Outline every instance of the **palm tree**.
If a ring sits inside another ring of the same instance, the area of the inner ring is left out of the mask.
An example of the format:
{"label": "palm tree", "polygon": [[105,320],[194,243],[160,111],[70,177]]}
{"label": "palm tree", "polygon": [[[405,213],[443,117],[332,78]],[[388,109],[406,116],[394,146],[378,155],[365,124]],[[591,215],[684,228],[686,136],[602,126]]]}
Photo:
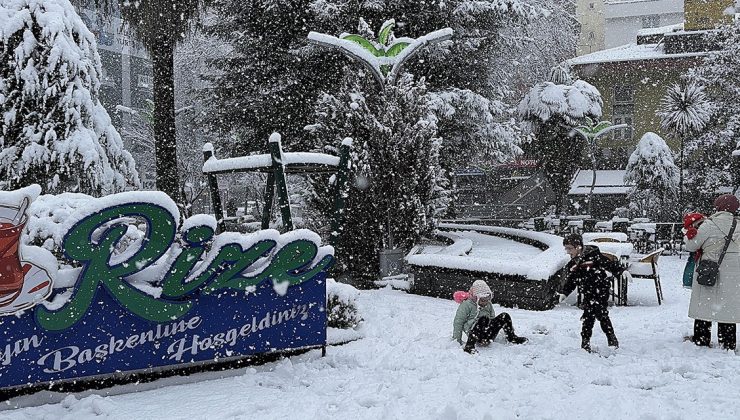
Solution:
{"label": "palm tree", "polygon": [[144,1],[122,0],[73,0],[73,4],[80,7],[94,6],[105,12],[109,12],[117,8],[121,11],[122,18],[131,26],[135,35],[142,43],[152,59],[153,69],[153,95],[154,109],[153,116],[154,150],[156,165],[156,187],[166,193],[178,203],[182,202],[177,160],[175,114],[174,50],[177,43],[181,40],[206,0],[148,0]]}
{"label": "palm tree", "polygon": [[661,101],[657,114],[661,119],[661,127],[680,139],[680,159],[679,204],[683,206],[684,187],[683,170],[685,165],[684,154],[684,144],[689,137],[702,131],[706,126],[712,115],[712,106],[704,91],[704,87],[691,80],[684,85],[674,84],[670,86]]}

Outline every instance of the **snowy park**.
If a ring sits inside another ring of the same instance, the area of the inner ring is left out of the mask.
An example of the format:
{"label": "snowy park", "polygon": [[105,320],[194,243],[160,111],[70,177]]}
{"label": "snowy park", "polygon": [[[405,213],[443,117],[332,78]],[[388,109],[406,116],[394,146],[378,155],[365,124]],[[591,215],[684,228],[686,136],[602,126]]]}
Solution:
{"label": "snowy park", "polygon": [[177,384],[178,380],[163,380],[164,388],[108,397],[98,395],[69,397],[60,403],[0,414],[5,419],[47,418],[82,419],[103,417],[120,418],[286,419],[291,418],[352,418],[466,419],[560,418],[591,419],[596,417],[649,419],[710,417],[731,419],[737,411],[737,395],[730,391],[740,387],[740,358],[719,348],[702,349],[682,340],[691,331],[691,320],[686,316],[690,291],[682,288],[680,279],[686,258],[668,257],[660,265],[666,301],[658,307],[651,283],[635,281],[630,287],[630,306],[612,308],[611,315],[621,344],[619,350],[610,349],[600,331],[595,332],[593,355],[579,349],[580,313],[572,298],[551,311],[537,312],[495,307],[511,314],[517,332],[531,340],[520,346],[507,344],[501,337],[472,357],[451,340],[452,320],[457,304],[451,299],[424,298],[389,288],[359,293],[358,303],[365,319],[357,331],[357,341],[328,349],[326,358],[316,351],[270,364],[242,369],[226,374],[202,374],[188,378],[198,383]]}
{"label": "snowy park", "polygon": [[0,332],[0,419],[172,418],[219,419],[387,419],[735,418],[740,410],[740,362],[737,335],[740,307],[740,0],[146,0],[0,0]]}

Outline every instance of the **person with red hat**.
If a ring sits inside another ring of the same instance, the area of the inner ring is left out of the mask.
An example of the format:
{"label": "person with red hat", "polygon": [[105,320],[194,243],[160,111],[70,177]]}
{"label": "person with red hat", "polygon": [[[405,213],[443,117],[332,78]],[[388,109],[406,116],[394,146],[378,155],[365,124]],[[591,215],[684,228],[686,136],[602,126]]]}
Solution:
{"label": "person with red hat", "polygon": [[[698,234],[698,228],[704,221],[706,217],[700,213],[689,213],[683,217],[683,230],[687,239],[692,239]],[[690,290],[693,282],[694,272],[697,264],[701,257],[701,249],[690,253],[686,263],[683,275],[683,286]]]}
{"label": "person with red hat", "polygon": [[696,280],[696,273],[693,277],[692,291],[688,316],[694,319],[694,335],[688,338],[696,345],[710,347],[712,322],[718,322],[718,340],[721,347],[728,350],[736,350],[736,325],[740,320],[740,229],[736,229],[738,224],[736,213],[740,207],[740,202],[737,197],[731,194],[725,194],[718,197],[713,204],[717,212],[707,218],[698,228],[694,237],[689,238],[689,229],[687,229],[686,249],[691,252],[702,250],[702,258],[719,263],[719,278],[713,286],[699,284]]}

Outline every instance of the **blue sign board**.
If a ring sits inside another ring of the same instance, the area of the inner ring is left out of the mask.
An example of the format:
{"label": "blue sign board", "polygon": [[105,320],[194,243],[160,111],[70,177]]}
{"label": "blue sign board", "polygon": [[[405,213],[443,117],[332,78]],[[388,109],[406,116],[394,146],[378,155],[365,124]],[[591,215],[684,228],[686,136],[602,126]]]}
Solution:
{"label": "blue sign board", "polygon": [[[124,193],[90,207],[71,218],[63,243],[64,257],[78,267],[74,287],[54,288],[51,271],[31,259],[24,259],[16,230],[21,229],[28,217],[13,217],[13,204],[6,204],[6,215],[0,212],[0,315],[10,315],[0,318],[5,344],[0,350],[0,388],[6,388],[108,376],[114,374],[181,367],[192,364],[225,361],[255,354],[320,346],[326,344],[326,271],[332,262],[331,248],[319,246],[318,236],[310,231],[296,231],[281,235],[275,231],[261,231],[251,235],[232,233],[215,234],[208,218],[196,217],[178,232],[176,206],[160,197],[148,201],[141,196]],[[146,227],[142,240],[121,251],[123,236],[133,224]],[[25,211],[25,205],[17,202],[16,211]],[[143,279],[146,286],[135,285]]]}

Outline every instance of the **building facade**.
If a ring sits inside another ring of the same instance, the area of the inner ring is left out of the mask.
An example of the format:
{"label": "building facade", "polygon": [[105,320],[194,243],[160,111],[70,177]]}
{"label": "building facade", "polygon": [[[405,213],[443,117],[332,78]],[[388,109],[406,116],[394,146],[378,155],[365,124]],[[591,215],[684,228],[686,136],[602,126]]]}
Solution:
{"label": "building facade", "polygon": [[606,27],[605,18],[605,4],[604,0],[577,0],[576,7],[576,19],[581,25],[578,44],[576,53],[580,56],[605,49],[605,31]]}
{"label": "building facade", "polygon": [[605,9],[605,48],[612,48],[635,42],[635,38],[641,30],[670,26],[682,23],[684,19],[684,0],[608,0]]}
{"label": "building facade", "polygon": [[684,19],[684,0],[578,0],[576,16],[581,26],[577,55],[582,55],[635,42],[635,38],[639,31],[648,29],[680,24]]}
{"label": "building facade", "polygon": [[[134,135],[133,131],[140,131],[145,124],[140,121],[151,107],[152,93],[152,65],[148,55],[140,42],[135,39],[131,31],[122,19],[119,12],[114,10],[109,14],[103,14],[92,5],[77,11],[90,31],[95,35],[102,66],[100,98],[102,104],[110,116],[114,125],[122,136],[126,147],[135,157],[140,178],[145,189],[154,189],[155,174],[146,169],[149,165],[140,165],[144,160],[153,158],[146,147],[135,143],[143,137]],[[144,149],[140,155],[136,155],[139,149]]]}
{"label": "building facade", "polygon": [[604,139],[600,146],[612,153],[630,153],[642,135],[647,132],[654,132],[662,136],[674,150],[678,148],[678,141],[661,130],[659,117],[655,116],[661,100],[670,85],[680,81],[680,77],[697,64],[714,48],[708,40],[709,33],[719,25],[729,22],[730,17],[723,12],[734,0],[698,0],[692,1],[686,0],[687,20],[685,24],[670,26],[658,31],[641,31],[634,43],[577,57],[568,62],[573,72],[599,89],[603,99],[603,118],[617,124],[627,124],[631,127],[618,131],[609,139]]}

